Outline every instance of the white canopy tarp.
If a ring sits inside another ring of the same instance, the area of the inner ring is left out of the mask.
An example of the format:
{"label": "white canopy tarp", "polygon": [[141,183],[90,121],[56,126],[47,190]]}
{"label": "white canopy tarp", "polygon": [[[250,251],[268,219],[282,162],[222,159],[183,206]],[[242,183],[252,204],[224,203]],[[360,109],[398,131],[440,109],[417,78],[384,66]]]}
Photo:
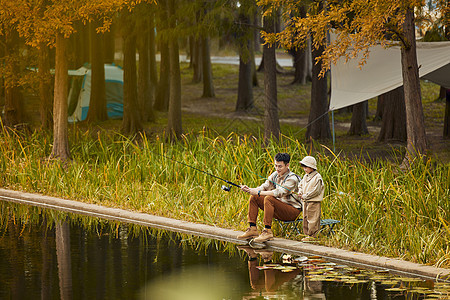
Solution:
{"label": "white canopy tarp", "polygon": [[[330,111],[348,106],[373,98],[403,85],[400,46],[394,46],[386,49],[381,46],[375,46],[370,48],[369,56],[365,64],[360,68],[359,63],[360,59],[356,58],[345,62],[345,58],[340,58],[337,63],[331,66],[331,88]],[[417,42],[417,56],[419,68],[419,77],[425,79],[450,89],[450,42]]]}

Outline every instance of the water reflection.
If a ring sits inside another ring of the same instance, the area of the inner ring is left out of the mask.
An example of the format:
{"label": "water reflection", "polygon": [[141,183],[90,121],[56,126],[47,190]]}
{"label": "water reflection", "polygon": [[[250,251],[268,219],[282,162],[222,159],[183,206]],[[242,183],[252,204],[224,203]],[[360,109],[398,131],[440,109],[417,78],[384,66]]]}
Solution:
{"label": "water reflection", "polygon": [[150,228],[95,219],[31,207],[0,203],[0,299],[184,299],[381,299],[449,299],[450,284],[422,280],[414,278],[401,278],[388,273],[357,269],[325,261],[319,257],[296,257],[270,251],[266,249],[256,250],[246,246],[238,246],[223,242],[155,230]]}
{"label": "water reflection", "polygon": [[[218,278],[219,271],[234,280],[232,285],[226,287],[230,299],[237,299],[248,290],[246,268],[237,251],[231,252],[226,251],[226,246],[220,242],[206,241],[202,244],[197,243],[196,239],[169,232],[161,232],[147,228],[81,217],[44,211],[34,208],[21,208],[15,205],[0,204],[0,299],[139,299],[141,291],[149,293],[148,284],[170,276],[198,276],[185,271],[198,266],[206,266],[203,273],[211,278]],[[198,282],[206,282],[200,278]]]}

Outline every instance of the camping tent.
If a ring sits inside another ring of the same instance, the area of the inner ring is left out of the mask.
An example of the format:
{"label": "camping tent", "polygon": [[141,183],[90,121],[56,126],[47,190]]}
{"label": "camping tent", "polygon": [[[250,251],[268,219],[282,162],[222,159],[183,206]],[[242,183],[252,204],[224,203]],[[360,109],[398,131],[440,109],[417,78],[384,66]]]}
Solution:
{"label": "camping tent", "polygon": [[[346,63],[344,58],[339,59],[337,63],[331,66],[331,77],[332,85],[331,89],[330,110],[331,111],[367,100],[399,87],[403,84],[401,61],[401,51],[399,46],[394,46],[386,49],[381,46],[374,46],[370,48],[369,56],[365,64],[360,68],[358,58],[352,59]],[[417,56],[419,68],[419,76],[423,78],[450,89],[450,42],[417,42]]]}
{"label": "camping tent", "polygon": [[[91,85],[91,70],[83,66],[76,70],[69,70],[69,74],[72,78],[68,99],[68,108],[69,122],[75,122],[85,120],[87,116],[90,101]],[[108,118],[113,119],[122,118],[123,114],[123,70],[115,65],[105,64],[105,86]]]}

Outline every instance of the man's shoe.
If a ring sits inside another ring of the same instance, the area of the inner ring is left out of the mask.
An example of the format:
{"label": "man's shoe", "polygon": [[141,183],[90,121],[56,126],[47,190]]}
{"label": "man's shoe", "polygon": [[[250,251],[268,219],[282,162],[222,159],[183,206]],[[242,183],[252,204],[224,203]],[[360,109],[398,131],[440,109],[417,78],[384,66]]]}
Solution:
{"label": "man's shoe", "polygon": [[237,236],[238,239],[248,240],[257,237],[259,234],[256,226],[251,226],[249,227],[248,227],[243,235]]}
{"label": "man's shoe", "polygon": [[264,229],[260,235],[257,238],[253,239],[254,242],[261,243],[268,241],[273,239],[273,234],[271,229]]}

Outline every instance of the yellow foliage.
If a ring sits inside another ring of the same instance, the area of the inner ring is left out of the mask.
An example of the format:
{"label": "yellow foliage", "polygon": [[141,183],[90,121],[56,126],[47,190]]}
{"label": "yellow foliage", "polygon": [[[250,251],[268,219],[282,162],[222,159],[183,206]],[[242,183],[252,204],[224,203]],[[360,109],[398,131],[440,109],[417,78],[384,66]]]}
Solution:
{"label": "yellow foliage", "polygon": [[138,4],[142,2],[156,3],[156,0],[50,0],[46,1],[42,0],[0,0],[0,35],[4,35],[9,30],[17,30],[21,36],[25,38],[26,43],[34,47],[39,47],[41,44],[54,45],[56,35],[61,32],[67,39],[75,30],[73,25],[75,21],[88,22],[95,18],[101,19],[104,23],[96,30],[99,32],[107,32],[112,22],[112,17],[123,8],[132,9]]}
{"label": "yellow foliage", "polygon": [[[380,45],[387,47],[392,44],[392,40],[402,43],[408,43],[404,39],[402,29],[406,10],[410,8],[422,8],[425,4],[425,0],[380,0],[376,1],[362,0],[343,0],[319,1],[313,2],[305,0],[259,0],[258,5],[264,8],[264,14],[271,14],[282,7],[283,17],[287,22],[287,26],[282,32],[273,34],[262,32],[266,43],[277,43],[288,49],[302,47],[306,44],[307,39],[312,38],[312,45],[317,48],[321,45],[326,45],[326,50],[320,58],[323,64],[322,73],[330,68],[330,64],[343,56],[347,59],[358,57],[362,66],[369,55],[368,48],[374,45]],[[435,7],[444,15],[449,9],[447,1],[439,0],[434,0]],[[307,9],[306,17],[300,16],[299,12],[302,5]],[[327,34],[331,29],[335,35],[335,39],[331,41],[327,38]],[[320,7],[321,3],[327,4],[326,9]]]}

